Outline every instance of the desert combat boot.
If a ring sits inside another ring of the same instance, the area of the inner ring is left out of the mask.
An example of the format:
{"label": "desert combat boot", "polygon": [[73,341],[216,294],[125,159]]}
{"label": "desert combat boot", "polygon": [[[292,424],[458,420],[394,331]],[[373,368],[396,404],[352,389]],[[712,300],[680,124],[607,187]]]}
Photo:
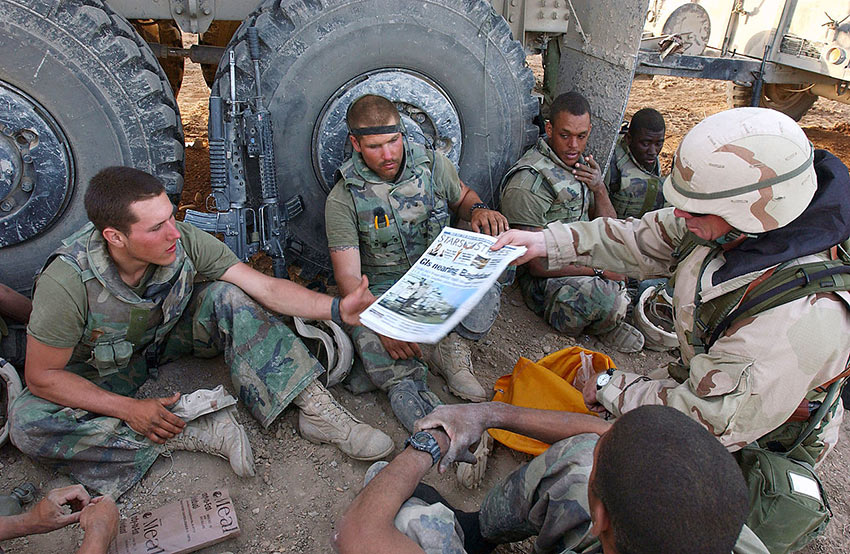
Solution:
{"label": "desert combat boot", "polygon": [[394,447],[392,439],[384,433],[357,419],[332,397],[330,392],[315,379],[293,401],[300,410],[299,417],[299,431],[303,438],[315,444],[324,443],[333,444],[348,456],[356,460],[373,461],[383,458],[392,452]]}
{"label": "desert combat boot", "polygon": [[431,366],[439,374],[443,376],[450,391],[457,396],[473,402],[482,402],[488,399],[487,393],[472,373],[472,362],[470,349],[457,333],[452,332],[436,345],[429,361]]}
{"label": "desert combat boot", "polygon": [[245,430],[234,418],[235,406],[231,406],[205,415],[186,423],[181,433],[165,442],[165,446],[171,450],[179,450],[209,453],[229,460],[233,471],[240,477],[251,477],[255,476],[252,450]]}

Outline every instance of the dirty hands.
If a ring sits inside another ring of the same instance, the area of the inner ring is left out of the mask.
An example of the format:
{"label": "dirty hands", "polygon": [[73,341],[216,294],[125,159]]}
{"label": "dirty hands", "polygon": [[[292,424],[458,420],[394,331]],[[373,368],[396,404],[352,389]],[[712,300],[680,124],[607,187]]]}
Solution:
{"label": "dirty hands", "polygon": [[384,335],[378,334],[378,336],[383,346],[394,360],[402,359],[403,360],[415,357],[422,357],[421,349],[418,343],[398,340]]}
{"label": "dirty hands", "polygon": [[342,298],[340,302],[340,315],[343,321],[349,325],[355,326],[360,324],[359,315],[370,305],[377,299],[369,290],[368,287],[369,283],[368,278],[364,275],[356,289],[351,292]]}
{"label": "dirty hands", "polygon": [[509,229],[507,218],[498,211],[482,208],[478,208],[472,211],[470,218],[470,226],[474,232],[483,233],[491,236],[495,236]]}
{"label": "dirty hands", "polygon": [[440,473],[445,472],[452,462],[457,461],[476,463],[476,459],[469,449],[474,444],[479,441],[484,430],[490,427],[488,421],[489,403],[442,405],[438,406],[429,414],[415,422],[415,431],[442,428],[449,437],[450,442],[448,451],[444,453],[440,461],[439,468]]}
{"label": "dirty hands", "polygon": [[597,380],[596,376],[591,377],[584,384],[582,388],[583,399],[589,411],[602,415],[608,411],[599,402],[597,396]]}
{"label": "dirty hands", "polygon": [[592,192],[597,193],[607,190],[603,181],[601,168],[592,155],[587,155],[585,158],[587,165],[579,163],[576,164],[573,173],[576,179],[588,186]]}
{"label": "dirty hands", "polygon": [[526,231],[513,229],[500,234],[495,244],[489,249],[498,250],[506,245],[519,246],[525,246],[527,250],[525,254],[512,262],[515,265],[521,265],[535,258],[547,256],[544,233],[535,231]]}
{"label": "dirty hands", "polygon": [[111,497],[105,496],[91,499],[90,503],[85,507],[79,515],[80,525],[85,534],[82,546],[79,552],[92,553],[105,553],[118,532],[119,514],[117,507]]}
{"label": "dirty hands", "polygon": [[177,392],[170,397],[139,399],[127,398],[127,412],[122,418],[131,429],[145,436],[152,441],[158,444],[162,444],[167,440],[182,432],[185,422],[166,408],[177,402],[181,394]]}
{"label": "dirty hands", "polygon": [[[79,521],[81,516],[81,510],[91,502],[90,496],[82,485],[71,486],[54,489],[47,493],[47,496],[34,506],[27,516],[31,521],[29,534],[38,533],[46,533]],[[72,513],[65,513],[63,506],[69,505]]]}

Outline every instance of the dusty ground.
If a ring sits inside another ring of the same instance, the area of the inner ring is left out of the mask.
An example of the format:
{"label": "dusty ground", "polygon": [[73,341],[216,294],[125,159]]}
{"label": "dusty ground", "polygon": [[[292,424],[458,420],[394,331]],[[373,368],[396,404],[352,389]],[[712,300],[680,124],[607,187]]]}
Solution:
{"label": "dusty ground", "polygon": [[[142,482],[119,501],[124,517],[215,486],[228,486],[234,498],[243,532],[240,538],[203,550],[208,553],[328,552],[336,520],[360,488],[368,463],[351,461],[331,446],[315,446],[297,436],[295,412],[288,411],[267,430],[261,429],[245,411],[240,409],[240,419],[247,427],[256,459],[257,477],[250,479],[237,479],[226,461],[203,454],[176,452],[171,458],[160,458]],[[501,314],[488,338],[473,346],[474,362],[480,380],[490,387],[499,376],[510,372],[519,356],[537,359],[550,352],[576,343],[597,350],[601,346],[588,336],[575,340],[558,336],[525,308],[517,289],[504,294]],[[668,78],[634,82],[627,113],[648,105],[659,109],[667,118],[668,132],[663,157],[665,166],[683,134],[703,117],[725,109],[725,84]],[[187,140],[186,185],[181,206],[203,206],[209,175],[206,143],[207,91],[196,65],[189,65],[181,93],[180,104]],[[850,451],[850,417],[842,429],[842,442],[826,463],[821,475],[830,495],[834,518],[826,534],[803,551],[809,553],[846,551],[850,540],[850,479],[847,468]],[[850,165],[850,107],[820,100],[801,123],[816,146],[828,148]],[[187,360],[164,367],[159,381],[151,382],[145,393],[152,395],[178,390],[186,392],[220,383],[230,384],[222,359],[209,361]],[[475,510],[486,489],[527,457],[500,446],[493,457],[481,489],[471,492],[461,488],[451,475],[429,474],[425,480],[436,487],[461,509]],[[66,477],[58,476],[24,458],[8,444],[0,450],[0,491],[7,491],[22,481],[32,481],[42,490],[69,483]],[[387,431],[400,447],[406,434],[392,414],[386,396],[370,393],[355,397],[341,390],[334,391],[344,404],[364,420]],[[46,535],[6,542],[3,546],[9,553],[36,552],[47,554],[70,552],[78,542],[80,531],[72,527]],[[613,354],[619,367],[647,371],[672,360],[668,355],[648,352],[634,355]],[[431,377],[431,387],[448,402],[455,402],[439,378]],[[531,552],[530,542],[501,547],[499,552]]]}

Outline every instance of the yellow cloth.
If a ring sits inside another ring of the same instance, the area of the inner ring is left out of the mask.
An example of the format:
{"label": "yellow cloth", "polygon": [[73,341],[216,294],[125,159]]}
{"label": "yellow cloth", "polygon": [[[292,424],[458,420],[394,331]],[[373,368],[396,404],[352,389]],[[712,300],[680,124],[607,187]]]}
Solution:
{"label": "yellow cloth", "polygon": [[[585,405],[581,391],[575,388],[572,384],[582,364],[581,352],[592,355],[593,370],[597,373],[616,367],[612,359],[607,355],[578,347],[571,347],[553,353],[536,362],[521,357],[515,366],[512,373],[499,378],[494,386],[495,392],[493,400],[523,407],[591,414]],[[522,435],[499,429],[489,429],[490,434],[497,440],[510,448],[537,456],[545,451],[550,445]]]}

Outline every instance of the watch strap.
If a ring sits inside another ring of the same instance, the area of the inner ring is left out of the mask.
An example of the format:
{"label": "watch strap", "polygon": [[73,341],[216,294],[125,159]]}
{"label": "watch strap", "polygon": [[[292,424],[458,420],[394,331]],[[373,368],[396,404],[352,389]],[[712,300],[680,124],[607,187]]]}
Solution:
{"label": "watch strap", "polygon": [[331,320],[338,325],[342,326],[344,323],[341,317],[340,306],[341,299],[339,296],[335,296],[332,301],[331,308]]}
{"label": "watch strap", "polygon": [[442,455],[439,445],[436,439],[432,434],[425,431],[418,431],[406,439],[404,445],[405,449],[409,445],[419,451],[430,453],[432,460],[432,466],[436,464],[440,459]]}

